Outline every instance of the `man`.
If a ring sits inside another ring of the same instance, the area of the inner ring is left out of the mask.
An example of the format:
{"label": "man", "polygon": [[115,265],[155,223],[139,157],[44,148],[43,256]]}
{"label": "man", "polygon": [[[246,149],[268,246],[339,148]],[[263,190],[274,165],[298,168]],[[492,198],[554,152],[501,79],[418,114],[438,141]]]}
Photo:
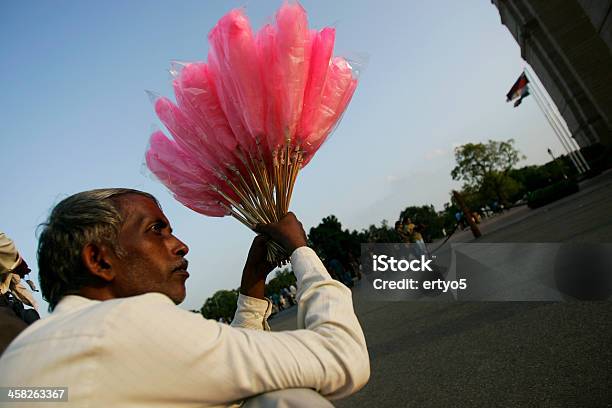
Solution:
{"label": "man", "polygon": [[[346,396],[361,388],[369,378],[369,360],[363,334],[353,310],[350,290],[332,280],[313,250],[307,247],[305,233],[299,222],[291,212],[278,223],[258,227],[259,236],[254,239],[244,268],[237,311],[231,327],[175,307],[185,299],[185,281],[188,277],[187,246],[172,234],[172,229],[154,197],[140,191],[125,189],[104,189],[79,193],[65,199],[54,208],[40,236],[38,252],[41,289],[53,313],[30,327],[8,348],[0,360],[0,387],[68,387],[69,403],[65,407],[187,407],[224,406],[260,393],[291,388],[311,388],[332,399]],[[270,305],[264,298],[265,279],[272,266],[266,260],[266,242],[270,238],[281,244],[290,255],[298,287],[298,326],[306,330],[275,332],[266,331]]]}
{"label": "man", "polygon": [[21,279],[31,271],[24,259],[20,256],[14,243],[6,234],[0,231],[0,356],[14,338],[15,338],[31,323],[39,318],[38,314],[35,309],[28,309],[24,308],[23,303],[36,307],[36,302],[32,296],[21,282]]}

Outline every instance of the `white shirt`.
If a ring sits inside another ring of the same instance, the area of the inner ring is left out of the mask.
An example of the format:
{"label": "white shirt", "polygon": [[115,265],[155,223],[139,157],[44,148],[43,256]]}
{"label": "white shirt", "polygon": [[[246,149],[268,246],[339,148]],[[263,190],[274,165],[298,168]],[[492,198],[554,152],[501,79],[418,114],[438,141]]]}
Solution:
{"label": "white shirt", "polygon": [[298,330],[279,332],[263,331],[270,307],[267,301],[241,296],[232,326],[205,319],[201,315],[178,308],[166,295],[155,293],[104,301],[97,301],[71,295],[62,299],[50,316],[34,323],[17,337],[0,358],[0,387],[16,386],[23,387],[49,386],[68,387],[69,402],[44,405],[63,407],[197,407],[224,406],[262,392],[290,388],[312,388],[331,399],[344,397],[360,389],[369,379],[369,360],[364,336],[353,309],[350,290],[330,277],[320,260],[312,249],[302,246],[293,252],[291,259],[298,286]]}

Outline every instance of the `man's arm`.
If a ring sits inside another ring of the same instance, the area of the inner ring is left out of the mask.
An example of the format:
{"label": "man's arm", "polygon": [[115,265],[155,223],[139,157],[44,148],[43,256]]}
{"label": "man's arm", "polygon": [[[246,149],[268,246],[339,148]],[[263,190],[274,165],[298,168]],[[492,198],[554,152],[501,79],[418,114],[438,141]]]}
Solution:
{"label": "man's arm", "polygon": [[263,235],[258,235],[254,239],[248,254],[243,273],[240,288],[240,293],[246,296],[259,299],[264,299],[265,287],[265,282],[267,275],[273,270],[274,265],[267,261],[267,248],[268,238]]}
{"label": "man's arm", "polygon": [[271,314],[272,308],[271,302],[265,298],[265,281],[268,274],[273,268],[273,265],[267,261],[267,245],[268,239],[262,235],[257,235],[254,240],[249,251],[241,279],[240,292],[237,302],[237,308],[231,326],[258,330],[271,330],[267,320]]}

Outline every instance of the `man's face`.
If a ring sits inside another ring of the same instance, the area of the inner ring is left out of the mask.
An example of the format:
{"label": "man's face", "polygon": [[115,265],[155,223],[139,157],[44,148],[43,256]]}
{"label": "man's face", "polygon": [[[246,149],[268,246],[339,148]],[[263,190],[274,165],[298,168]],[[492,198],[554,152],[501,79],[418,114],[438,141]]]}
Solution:
{"label": "man's face", "polygon": [[115,277],[112,288],[117,297],[133,296],[151,292],[157,292],[165,294],[177,304],[181,303],[186,295],[185,281],[189,276],[187,269],[187,262],[184,258],[189,249],[186,245],[173,235],[169,222],[155,202],[147,197],[135,194],[128,194],[118,199],[124,219],[118,238],[118,244],[123,252],[122,256],[113,259],[112,267],[115,272]]}

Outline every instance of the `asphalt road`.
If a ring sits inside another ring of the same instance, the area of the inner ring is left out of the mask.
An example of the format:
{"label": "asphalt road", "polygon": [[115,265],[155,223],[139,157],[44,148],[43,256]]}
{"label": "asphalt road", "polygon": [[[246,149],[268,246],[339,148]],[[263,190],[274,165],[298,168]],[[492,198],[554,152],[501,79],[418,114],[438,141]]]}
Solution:
{"label": "asphalt road", "polygon": [[[457,302],[453,303],[421,302],[384,302],[365,299],[363,286],[368,284],[364,279],[352,290],[356,311],[364,329],[371,358],[371,378],[365,388],[351,397],[333,403],[339,407],[599,407],[612,406],[612,302]],[[520,207],[481,223],[482,236],[477,242],[612,242],[612,171],[581,184],[580,192],[536,210]],[[273,330],[295,329],[295,307],[271,321]],[[469,230],[455,234],[449,242],[469,242],[473,239]],[[437,252],[443,254],[447,249],[443,247]]]}

